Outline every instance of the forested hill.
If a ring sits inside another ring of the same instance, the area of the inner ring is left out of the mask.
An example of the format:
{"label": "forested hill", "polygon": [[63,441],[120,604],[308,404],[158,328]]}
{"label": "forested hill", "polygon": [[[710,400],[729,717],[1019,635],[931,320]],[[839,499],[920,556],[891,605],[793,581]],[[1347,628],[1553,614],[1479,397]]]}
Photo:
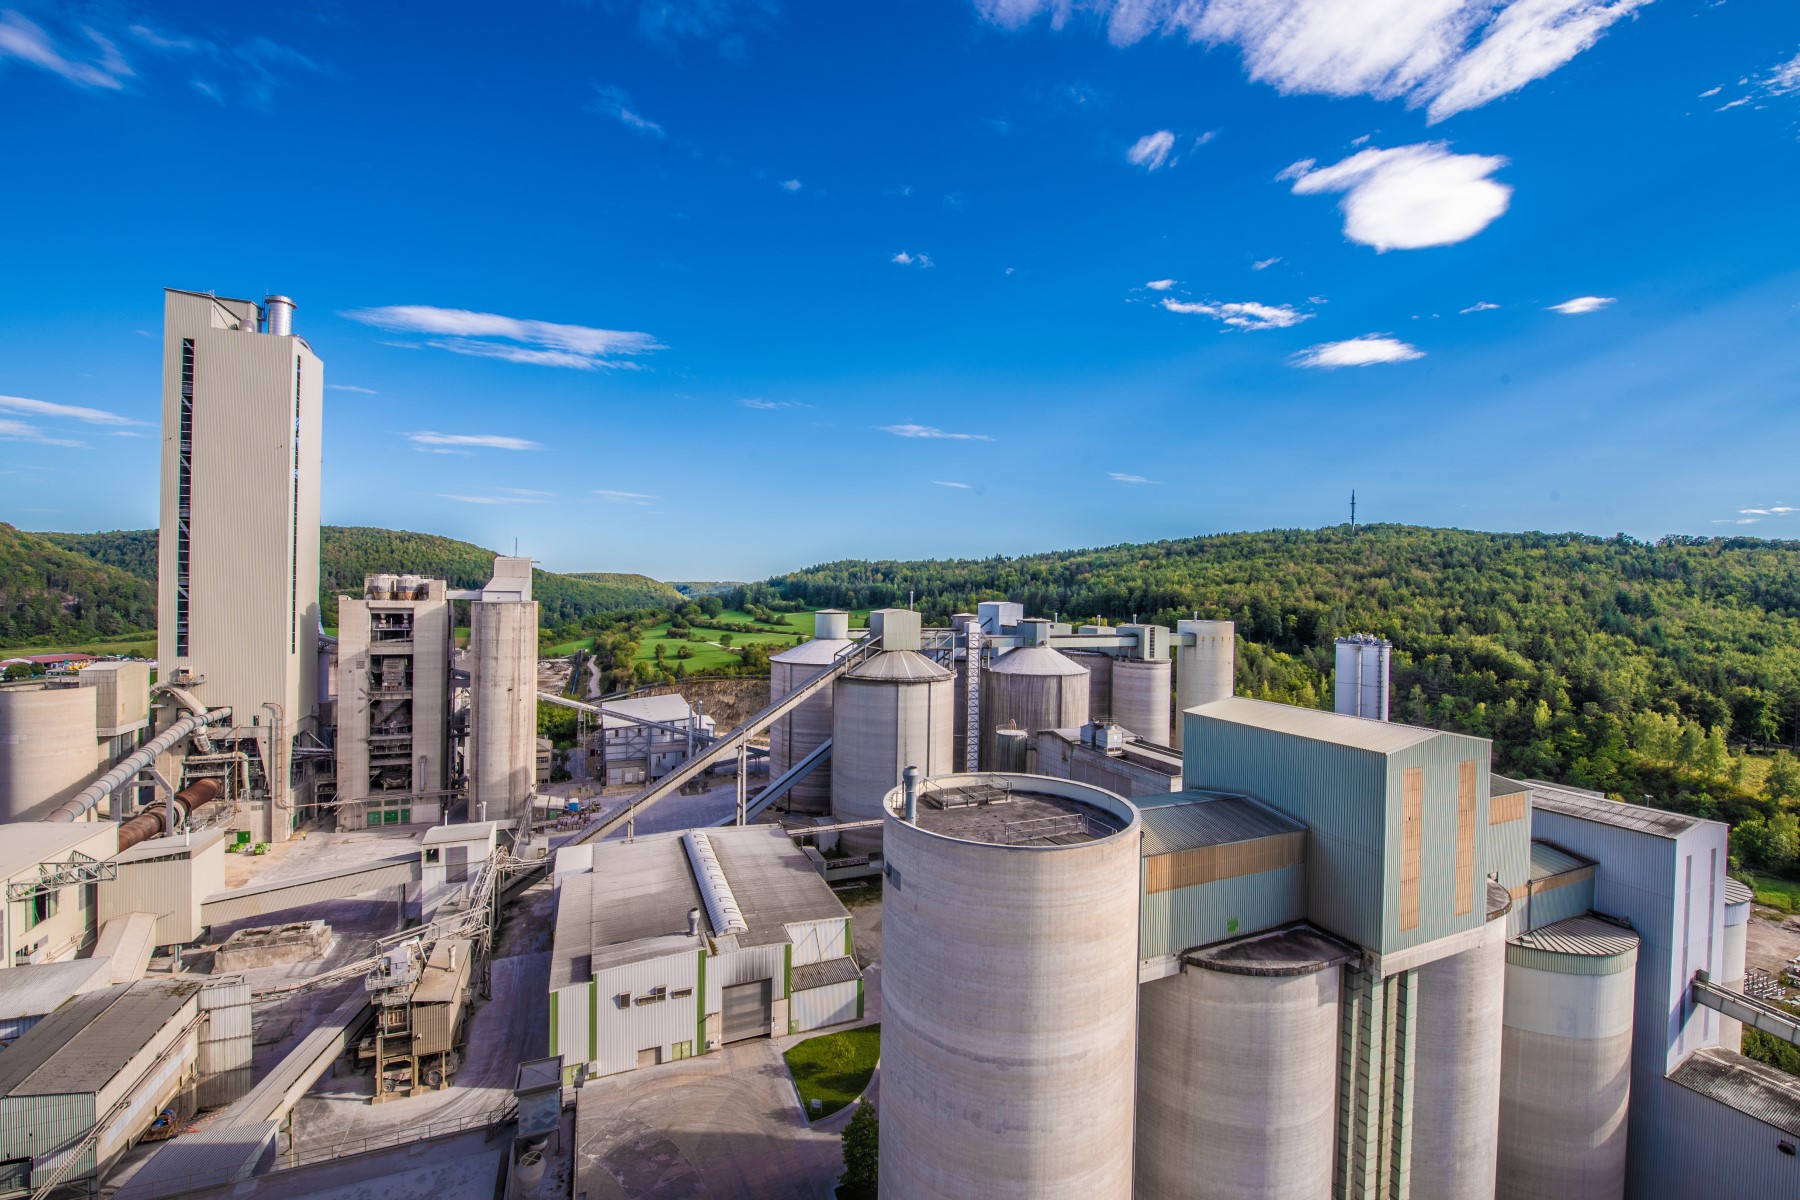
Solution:
{"label": "forested hill", "polygon": [[[341,594],[359,594],[366,574],[378,572],[409,573],[446,580],[453,588],[479,587],[492,576],[494,552],[466,542],[434,535],[367,527],[321,527],[321,596],[325,625],[336,625],[336,598]],[[534,570],[534,597],[541,603],[540,623],[546,627],[598,613],[671,605],[682,599],[673,587],[641,575],[604,573],[566,574]],[[56,533],[31,535],[148,581],[153,593],[157,570],[157,531],[143,530],[80,534]],[[154,626],[154,594],[147,626]]]}
{"label": "forested hill", "polygon": [[131,573],[67,550],[41,537],[0,522],[0,647],[55,641],[79,641],[130,633],[154,626],[156,601],[154,585]]}
{"label": "forested hill", "polygon": [[1394,643],[1394,718],[1493,737],[1500,769],[1585,784],[1625,796],[1649,792],[1704,813],[1760,796],[1761,761],[1720,764],[1706,739],[1792,744],[1800,730],[1800,543],[1672,538],[1656,543],[1548,534],[1493,534],[1395,525],[1235,534],[986,560],[835,562],[773,579],[777,593],[815,605],[862,607],[904,603],[912,590],[932,620],[997,597],[1023,602],[1030,613],[1078,621],[1139,619],[1166,625],[1191,615],[1236,619],[1241,640],[1239,692],[1328,708],[1334,637],[1355,632],[1380,633]]}

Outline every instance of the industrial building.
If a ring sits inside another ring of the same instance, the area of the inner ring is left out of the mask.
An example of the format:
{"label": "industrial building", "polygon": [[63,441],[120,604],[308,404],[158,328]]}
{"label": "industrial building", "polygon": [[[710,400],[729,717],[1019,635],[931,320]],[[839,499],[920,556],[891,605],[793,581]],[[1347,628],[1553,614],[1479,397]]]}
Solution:
{"label": "industrial building", "polygon": [[527,815],[529,798],[535,794],[537,751],[536,699],[537,695],[538,605],[531,597],[532,570],[529,558],[497,557],[493,579],[471,598],[470,689],[469,739],[466,755],[470,819],[513,821]]}
{"label": "industrial building", "polygon": [[[814,638],[771,657],[770,699],[775,703],[828,669],[850,652],[849,614],[838,610],[822,610],[814,614]],[[833,736],[833,689],[827,688],[810,699],[793,714],[775,721],[769,729],[769,777],[776,780],[820,750]],[[815,770],[795,784],[790,793],[788,806],[791,811],[816,814],[830,811],[830,773]]]}
{"label": "industrial building", "polygon": [[[1138,737],[1123,726],[1099,717],[1075,729],[1046,729],[1038,733],[1028,767],[1033,773],[1085,783],[1130,798],[1178,791],[1181,787],[1182,761],[1179,752]],[[1016,752],[1002,753],[991,768],[997,770],[1027,770]],[[1001,744],[1013,739],[1007,738],[1008,731],[1000,731]]]}
{"label": "industrial building", "polygon": [[561,1056],[570,1081],[701,1055],[746,1038],[801,1032],[854,1020],[862,1015],[862,977],[851,955],[850,914],[786,834],[775,826],[747,826],[698,830],[566,847],[556,857],[557,912],[550,980],[550,1053]]}
{"label": "industrial building", "polygon": [[149,664],[134,662],[97,662],[87,665],[78,675],[0,685],[0,744],[8,748],[0,758],[0,821],[37,820],[81,790],[99,767],[131,751],[148,725]]}
{"label": "industrial building", "polygon": [[320,361],[292,328],[294,303],[273,295],[262,304],[169,288],[165,293],[158,652],[161,679],[185,685],[208,709],[230,710],[230,723],[220,729],[218,753],[243,755],[250,785],[234,827],[249,829],[258,841],[286,840],[313,797],[316,758],[295,748],[323,748],[317,725],[319,648],[319,504],[323,370]]}
{"label": "industrial building", "polygon": [[410,575],[373,574],[366,577],[361,597],[341,597],[338,603],[336,768],[338,829],[349,829],[388,824],[434,823],[440,820],[451,783],[451,672],[454,624],[445,581]]}
{"label": "industrial building", "polygon": [[109,870],[104,865],[118,850],[117,828],[110,823],[14,822],[6,825],[0,839],[0,880],[5,886],[5,915],[0,924],[0,969],[65,960],[91,945],[99,928],[93,892],[95,881]]}
{"label": "industrial building", "polygon": [[683,696],[673,693],[665,695],[634,697],[606,701],[601,707],[599,756],[607,786],[643,785],[666,775],[714,736],[715,721],[697,710]]}

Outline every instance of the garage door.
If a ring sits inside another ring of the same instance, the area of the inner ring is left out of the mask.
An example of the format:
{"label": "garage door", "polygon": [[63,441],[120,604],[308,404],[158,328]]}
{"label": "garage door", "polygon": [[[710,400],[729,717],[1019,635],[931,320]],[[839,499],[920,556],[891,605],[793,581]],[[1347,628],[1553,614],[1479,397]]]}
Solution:
{"label": "garage door", "polygon": [[722,988],[722,1016],[723,1038],[726,1043],[770,1034],[772,1019],[772,979]]}

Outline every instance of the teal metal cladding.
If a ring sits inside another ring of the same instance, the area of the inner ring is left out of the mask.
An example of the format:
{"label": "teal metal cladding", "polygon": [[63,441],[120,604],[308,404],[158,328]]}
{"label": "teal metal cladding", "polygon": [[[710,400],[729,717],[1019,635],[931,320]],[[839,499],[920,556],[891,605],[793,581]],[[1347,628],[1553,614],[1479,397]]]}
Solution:
{"label": "teal metal cladding", "polygon": [[1300,863],[1269,871],[1143,895],[1140,906],[1140,957],[1147,959],[1172,954],[1302,919],[1306,916],[1306,867]]}

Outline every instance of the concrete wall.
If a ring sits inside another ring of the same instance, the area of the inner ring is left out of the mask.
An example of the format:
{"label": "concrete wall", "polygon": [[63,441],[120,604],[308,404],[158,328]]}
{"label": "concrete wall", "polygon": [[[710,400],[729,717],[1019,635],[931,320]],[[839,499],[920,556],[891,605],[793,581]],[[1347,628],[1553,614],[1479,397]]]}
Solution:
{"label": "concrete wall", "polygon": [[486,804],[485,820],[511,821],[525,814],[527,798],[535,791],[538,611],[536,601],[480,601],[472,604],[471,663],[471,732],[468,751],[471,819],[482,819],[482,804]]}
{"label": "concrete wall", "polygon": [[[19,964],[18,951],[28,946],[40,946],[33,961],[60,961],[74,956],[97,930],[97,906],[88,903],[89,885],[65,887],[58,892],[54,914],[27,929],[28,902],[9,902],[4,905],[4,915],[0,919],[0,971]],[[116,826],[109,822],[67,827],[92,832],[66,850],[47,856],[53,861],[61,861],[78,854],[95,861],[107,860],[118,851]],[[40,876],[35,863],[3,882],[35,882]]]}
{"label": "concrete wall", "polygon": [[101,750],[96,733],[96,689],[82,687],[46,687],[39,683],[0,687],[0,823],[44,816],[59,803],[80,792],[99,767]]}
{"label": "concrete wall", "polygon": [[1418,1008],[1411,1173],[1413,1195],[1441,1200],[1491,1200],[1495,1188],[1501,1088],[1502,1019],[1505,991],[1505,924],[1498,920],[1488,923],[1478,946],[1418,967]]}

